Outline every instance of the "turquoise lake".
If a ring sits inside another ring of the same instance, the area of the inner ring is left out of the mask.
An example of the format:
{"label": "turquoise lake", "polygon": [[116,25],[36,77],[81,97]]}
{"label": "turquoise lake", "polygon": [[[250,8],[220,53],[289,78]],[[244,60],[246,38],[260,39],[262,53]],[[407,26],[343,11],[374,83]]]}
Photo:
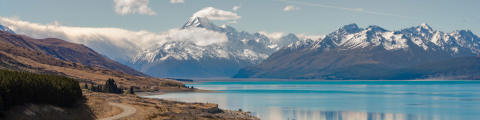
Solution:
{"label": "turquoise lake", "polygon": [[220,108],[225,109],[251,111],[253,115],[265,120],[285,120],[289,119],[302,120],[471,120],[480,119],[480,81],[248,81],[246,82],[205,82],[197,84],[186,84],[196,88],[209,90],[224,91],[216,93],[180,93],[152,96],[147,97],[188,102],[206,102],[219,104]]}

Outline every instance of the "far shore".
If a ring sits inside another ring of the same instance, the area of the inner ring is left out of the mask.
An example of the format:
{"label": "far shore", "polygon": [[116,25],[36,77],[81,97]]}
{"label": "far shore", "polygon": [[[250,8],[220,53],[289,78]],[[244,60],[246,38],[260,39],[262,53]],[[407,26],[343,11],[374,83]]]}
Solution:
{"label": "far shore", "polygon": [[186,90],[182,89],[183,90],[162,90],[151,92],[136,92],[136,95],[141,97],[145,96],[162,95],[172,93],[207,93],[222,92],[220,91],[207,90],[197,89],[190,89]]}
{"label": "far shore", "polygon": [[216,78],[187,78],[193,80],[193,82],[181,82],[184,84],[197,84],[203,82],[245,82],[264,81],[478,81],[476,80],[457,80],[439,79],[421,79],[403,80],[334,80],[316,79],[278,79],[260,78],[233,78],[223,77],[220,77]]}

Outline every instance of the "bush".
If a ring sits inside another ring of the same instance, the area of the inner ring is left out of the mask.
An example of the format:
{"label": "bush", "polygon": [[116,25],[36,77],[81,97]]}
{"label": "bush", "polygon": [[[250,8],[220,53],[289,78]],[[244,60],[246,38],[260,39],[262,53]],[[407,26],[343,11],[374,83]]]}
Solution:
{"label": "bush", "polygon": [[71,78],[61,76],[51,75],[37,74],[25,72],[21,72],[5,70],[0,70],[0,106],[3,107],[3,110],[9,110],[12,106],[19,105],[26,103],[32,103],[41,104],[43,103],[61,106],[64,107],[70,107],[79,100],[82,96],[82,91],[78,82]]}
{"label": "bush", "polygon": [[131,86],[129,92],[129,94],[136,94],[134,92],[134,88],[135,87]]}
{"label": "bush", "polygon": [[164,81],[163,80],[162,85],[166,86],[175,87],[180,87],[185,86],[183,84],[179,82],[169,81]]}

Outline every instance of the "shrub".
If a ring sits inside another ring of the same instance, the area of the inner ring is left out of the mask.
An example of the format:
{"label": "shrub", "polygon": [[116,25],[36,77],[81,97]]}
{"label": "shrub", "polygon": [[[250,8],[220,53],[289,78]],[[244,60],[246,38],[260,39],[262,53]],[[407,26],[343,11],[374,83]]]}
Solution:
{"label": "shrub", "polygon": [[169,81],[164,81],[163,80],[162,85],[167,86],[174,87],[178,87],[185,86],[183,84],[179,82]]}
{"label": "shrub", "polygon": [[131,86],[129,92],[129,94],[136,94],[134,92],[134,88],[135,87]]}

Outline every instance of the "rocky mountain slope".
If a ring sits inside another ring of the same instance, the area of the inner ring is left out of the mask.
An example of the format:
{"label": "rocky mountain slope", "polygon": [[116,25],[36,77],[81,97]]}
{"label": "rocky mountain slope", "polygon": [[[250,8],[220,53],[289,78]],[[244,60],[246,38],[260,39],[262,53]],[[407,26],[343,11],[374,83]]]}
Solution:
{"label": "rocky mountain slope", "polygon": [[398,80],[413,79],[425,79],[448,80],[476,80],[480,79],[480,57],[459,57],[451,59],[448,60],[438,61],[422,64],[412,66],[404,68],[379,73],[375,75],[369,74],[365,74],[356,78],[357,79],[394,79]]}
{"label": "rocky mountain slope", "polygon": [[[223,33],[228,36],[228,41],[220,43],[215,43],[202,46],[189,41],[177,40],[155,45],[139,54],[126,65],[152,76],[159,77],[231,77],[240,69],[246,66],[256,65],[267,58],[271,54],[278,50],[281,46],[268,38],[264,35],[257,33],[251,34],[244,31],[240,32],[229,26],[224,25],[220,27],[215,25],[206,18],[200,18],[198,17],[187,22],[181,29],[198,28],[203,28],[217,32]],[[286,44],[298,41],[298,38],[294,35],[292,33],[284,44]]]}
{"label": "rocky mountain slope", "polygon": [[467,30],[461,30],[448,33],[434,30],[426,24],[397,31],[389,31],[377,26],[370,26],[364,29],[359,27],[355,24],[351,24],[340,28],[333,32],[318,40],[305,40],[290,44],[273,54],[261,64],[251,67],[247,67],[241,70],[233,77],[242,78],[250,77],[261,78],[305,78],[328,79],[341,79],[345,76],[339,75],[331,75],[335,72],[342,72],[338,70],[351,70],[355,69],[367,73],[372,73],[411,66],[419,64],[465,56],[476,56],[480,51],[480,37]]}
{"label": "rocky mountain slope", "polygon": [[81,63],[89,66],[110,69],[123,72],[134,75],[139,76],[146,76],[146,75],[127,66],[119,63],[115,61],[111,60],[89,48],[81,44],[77,44],[54,38],[40,39],[35,39],[27,36],[14,34],[9,33],[4,31],[0,31],[0,43],[4,43],[26,48],[48,55],[59,59],[68,61]]}

